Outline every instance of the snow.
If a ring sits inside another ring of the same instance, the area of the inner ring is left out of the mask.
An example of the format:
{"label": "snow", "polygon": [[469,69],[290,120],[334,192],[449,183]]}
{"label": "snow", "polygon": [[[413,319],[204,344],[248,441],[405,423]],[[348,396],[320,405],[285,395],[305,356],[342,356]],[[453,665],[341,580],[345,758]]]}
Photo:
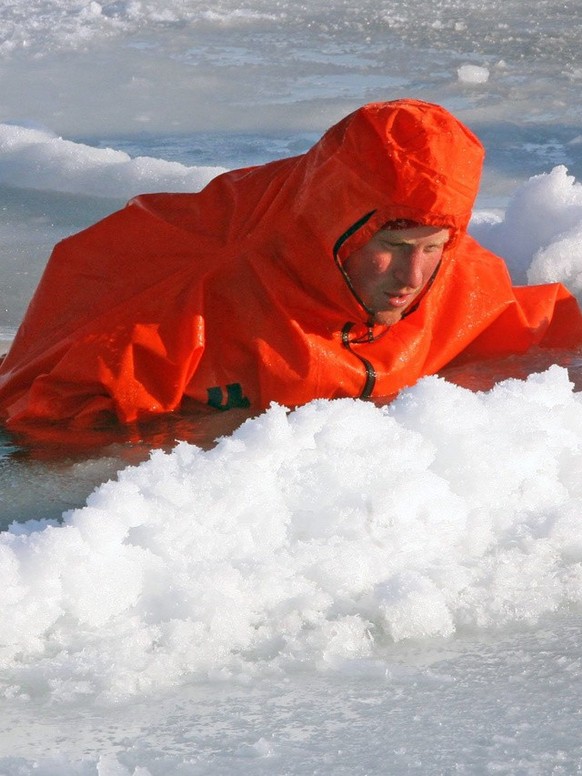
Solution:
{"label": "snow", "polygon": [[502,218],[498,220],[494,214],[478,213],[474,219],[472,233],[485,245],[506,259],[515,283],[520,284],[561,281],[580,299],[582,288],[581,267],[578,248],[582,225],[582,184],[569,174],[565,165],[558,165],[548,172],[532,177],[518,188],[510,200]]}
{"label": "snow", "polygon": [[459,79],[462,82],[472,84],[479,84],[486,83],[489,78],[490,72],[488,68],[470,64],[462,64],[457,71]]}
{"label": "snow", "polygon": [[1,537],[4,602],[1,622],[3,675],[0,686],[13,698],[53,696],[60,700],[89,693],[110,702],[194,681],[231,676],[246,682],[266,674],[282,675],[297,668],[378,675],[388,644],[535,623],[545,614],[582,601],[582,528],[578,520],[582,491],[582,395],[573,393],[566,370],[557,366],[526,381],[505,381],[483,395],[460,389],[438,377],[425,379],[385,408],[354,400],[316,401],[292,412],[275,405],[206,452],[183,441],[170,453],[155,450],[148,462],[127,469],[92,493],[85,507],[65,513],[64,525],[15,524]]}
{"label": "snow", "polygon": [[[5,776],[193,776],[199,774],[575,774],[582,769],[580,736],[582,584],[582,420],[580,352],[483,365],[476,373],[447,376],[481,389],[473,392],[438,377],[424,379],[386,407],[349,400],[313,402],[292,412],[277,405],[234,430],[208,426],[200,436],[224,435],[213,448],[201,442],[188,424],[169,425],[164,443],[110,441],[87,450],[19,449],[17,440],[0,437],[0,556],[3,596],[0,618],[0,775]],[[548,0],[525,12],[520,0],[486,3],[459,0],[297,4],[227,0],[211,4],[169,0],[0,2],[0,266],[0,340],[10,341],[55,241],[93,222],[141,191],[196,191],[221,170],[302,152],[335,120],[365,101],[410,95],[442,103],[474,129],[487,148],[486,169],[470,232],[505,259],[516,283],[564,282],[582,302],[582,162],[579,49],[581,6]]]}
{"label": "snow", "polygon": [[65,192],[80,195],[90,192],[93,196],[113,198],[124,197],[129,198],[138,191],[143,193],[154,190],[189,191],[201,189],[214,177],[227,169],[219,166],[188,168],[179,163],[143,156],[131,157],[125,152],[109,148],[101,149],[63,139],[43,130],[0,124],[0,172],[4,186],[45,191]]}

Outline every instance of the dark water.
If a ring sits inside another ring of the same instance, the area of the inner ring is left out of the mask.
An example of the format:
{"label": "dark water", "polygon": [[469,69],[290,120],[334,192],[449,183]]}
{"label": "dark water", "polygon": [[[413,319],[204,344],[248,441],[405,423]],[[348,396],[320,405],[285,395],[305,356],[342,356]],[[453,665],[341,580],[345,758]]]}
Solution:
{"label": "dark water", "polygon": [[116,426],[101,429],[71,430],[58,426],[48,426],[27,434],[14,434],[0,429],[0,530],[5,530],[12,521],[22,522],[33,519],[60,519],[65,510],[83,506],[87,497],[99,484],[115,477],[119,470],[131,465],[136,465],[147,459],[152,449],[163,449],[169,452],[179,441],[186,441],[205,449],[212,447],[218,438],[229,434],[251,415],[247,410],[233,410],[226,412],[187,414],[177,413],[128,427]]}

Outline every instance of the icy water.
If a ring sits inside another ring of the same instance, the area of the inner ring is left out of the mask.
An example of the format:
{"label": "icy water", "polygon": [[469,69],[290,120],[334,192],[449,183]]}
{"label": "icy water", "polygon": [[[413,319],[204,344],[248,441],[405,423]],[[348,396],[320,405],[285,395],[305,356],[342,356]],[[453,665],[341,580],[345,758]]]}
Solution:
{"label": "icy water", "polygon": [[[385,408],[359,402],[315,402],[290,414],[277,406],[233,432],[245,417],[172,418],[118,436],[26,445],[18,438],[0,436],[0,551],[3,597],[0,616],[0,772],[4,776],[176,776],[205,774],[574,774],[582,772],[582,647],[582,353],[553,352],[495,363],[422,381]],[[483,243],[505,256],[516,283],[562,281],[582,300],[582,4],[575,2],[413,0],[376,3],[193,2],[152,0],[0,2],[0,340],[9,344],[55,241],[96,221],[141,191],[198,189],[221,170],[303,152],[329,125],[365,101],[410,96],[442,103],[480,135],[487,149],[486,170],[471,230]]]}

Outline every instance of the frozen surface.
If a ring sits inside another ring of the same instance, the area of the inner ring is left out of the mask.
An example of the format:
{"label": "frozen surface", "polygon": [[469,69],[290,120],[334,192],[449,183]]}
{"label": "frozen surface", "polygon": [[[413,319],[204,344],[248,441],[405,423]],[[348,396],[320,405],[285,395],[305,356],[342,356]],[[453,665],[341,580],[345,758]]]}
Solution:
{"label": "frozen surface", "polygon": [[[0,775],[10,776],[175,776],[207,774],[573,774],[582,772],[581,724],[582,692],[582,353],[537,354],[447,375],[476,393],[439,378],[427,378],[384,408],[354,401],[316,402],[292,413],[276,406],[230,435],[230,429],[170,424],[130,443],[119,440],[81,452],[69,448],[22,450],[8,437],[0,439],[0,554],[3,594],[0,621]],[[54,242],[107,214],[141,191],[198,189],[220,170],[302,152],[335,120],[367,100],[412,96],[442,103],[478,132],[487,149],[486,170],[471,230],[480,241],[504,256],[516,283],[563,281],[582,300],[582,105],[580,101],[582,4],[547,0],[526,9],[522,0],[409,0],[299,3],[224,0],[210,4],[177,0],[33,0],[27,3],[0,0],[0,341],[10,342]],[[210,450],[208,441],[221,432],[226,437]]]}

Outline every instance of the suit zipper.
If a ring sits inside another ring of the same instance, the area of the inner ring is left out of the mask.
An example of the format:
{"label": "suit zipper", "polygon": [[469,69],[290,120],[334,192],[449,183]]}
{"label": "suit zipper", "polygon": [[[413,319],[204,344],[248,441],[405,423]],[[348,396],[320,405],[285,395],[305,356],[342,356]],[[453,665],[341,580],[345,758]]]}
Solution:
{"label": "suit zipper", "polygon": [[[376,373],[374,367],[370,361],[362,356],[352,348],[352,344],[349,338],[349,334],[355,324],[353,322],[349,322],[344,325],[341,332],[342,340],[342,345],[351,353],[358,358],[363,365],[365,369],[366,380],[363,388],[360,394],[359,398],[366,399],[370,397],[373,391],[376,381]],[[368,341],[372,341],[373,337],[372,328],[368,326]]]}

